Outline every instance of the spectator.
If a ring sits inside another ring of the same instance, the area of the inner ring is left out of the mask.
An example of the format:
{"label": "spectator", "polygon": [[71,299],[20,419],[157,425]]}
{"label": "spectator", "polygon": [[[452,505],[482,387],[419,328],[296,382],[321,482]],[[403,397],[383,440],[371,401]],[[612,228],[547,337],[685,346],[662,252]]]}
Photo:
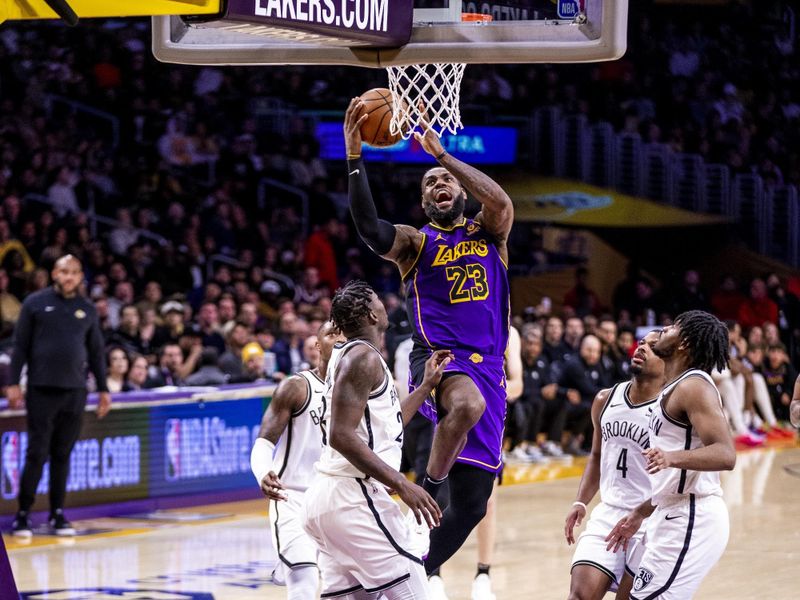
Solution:
{"label": "spectator", "polygon": [[698,310],[709,311],[709,306],[705,293],[700,285],[700,278],[699,273],[695,270],[687,270],[684,274],[683,280],[680,289],[675,292],[672,303],[672,314],[676,315],[691,310]]}
{"label": "spectator", "polygon": [[270,378],[265,363],[265,351],[257,342],[251,342],[246,345],[242,351],[243,372],[241,376],[241,380],[253,382],[266,380]]}
{"label": "spectator", "polygon": [[551,364],[563,361],[564,357],[571,353],[572,349],[564,343],[563,338],[564,329],[562,320],[558,317],[552,316],[547,320],[544,335],[543,354]]}
{"label": "spectator", "polygon": [[167,343],[162,348],[159,354],[157,367],[152,368],[144,385],[145,388],[155,388],[167,386],[178,386],[183,383],[179,374],[183,365],[184,358],[180,346],[176,343]]}
{"label": "spectator", "polygon": [[111,328],[117,328],[120,323],[120,313],[123,306],[131,305],[135,299],[133,286],[131,282],[123,280],[114,285],[114,293],[112,297],[108,299],[108,323]]}
{"label": "spectator", "polygon": [[292,374],[300,370],[303,362],[302,347],[303,342],[307,336],[307,324],[294,313],[290,312],[282,315],[279,320],[279,336],[273,348],[277,360],[278,378],[282,375]]}
{"label": "spectator", "polygon": [[139,330],[140,324],[140,316],[139,311],[134,304],[127,304],[121,308],[120,315],[120,323],[118,328],[111,333],[106,341],[107,344],[120,346],[128,353],[135,352],[141,354],[149,354],[149,342],[143,339]]}
{"label": "spectator", "polygon": [[749,298],[742,303],[739,309],[737,319],[738,323],[745,329],[767,323],[777,324],[778,320],[778,307],[767,295],[767,288],[763,279],[756,278],[751,281]]}
{"label": "spectator", "polygon": [[129,248],[136,243],[139,237],[139,233],[133,225],[130,210],[127,208],[121,208],[117,210],[117,219],[119,223],[109,234],[109,245],[113,253],[120,256],[125,256]]}
{"label": "spectator", "polygon": [[237,309],[236,302],[230,294],[225,294],[218,300],[218,308],[219,322],[223,331],[232,326],[233,322],[237,316]]}
{"label": "spectator", "polygon": [[617,325],[615,321],[608,317],[604,317],[599,322],[596,335],[600,339],[602,346],[602,351],[601,364],[603,372],[603,387],[610,387],[619,382],[627,380],[630,376],[629,369],[630,365],[630,361],[626,353],[621,350],[618,344],[617,335]]}
{"label": "spectator", "polygon": [[180,335],[184,328],[185,310],[184,306],[179,302],[172,300],[165,303],[161,308],[161,314],[164,320],[164,324],[156,329],[153,338],[152,345],[156,348],[160,348],[167,344],[177,344]]}
{"label": "spectator", "polygon": [[721,321],[735,321],[739,316],[739,311],[744,303],[747,301],[747,297],[739,291],[739,287],[733,275],[727,274],[723,276],[718,290],[711,295],[711,308]]}
{"label": "spectator", "polygon": [[58,218],[63,218],[69,215],[75,214],[79,212],[79,208],[74,188],[79,178],[73,170],[66,166],[63,166],[57,169],[55,178],[53,183],[48,190],[48,200]]}
{"label": "spectator", "polygon": [[304,303],[315,305],[323,295],[328,295],[330,291],[321,285],[319,270],[315,267],[305,267],[301,280],[295,288],[294,302],[297,304]]}
{"label": "spectator", "polygon": [[318,227],[314,233],[306,241],[304,254],[306,267],[313,267],[318,270],[320,282],[332,291],[338,289],[339,285],[337,270],[336,252],[333,245],[334,241],[340,238],[340,224],[334,217],[324,224]]}
{"label": "spectator", "polygon": [[236,377],[242,374],[243,369],[242,358],[242,351],[246,345],[250,343],[251,339],[250,329],[244,322],[236,322],[229,332],[226,338],[227,345],[226,351],[219,359],[219,365],[222,371],[229,376]]}
{"label": "spectator", "polygon": [[591,437],[592,428],[590,415],[591,405],[597,392],[602,388],[602,373],[600,363],[602,347],[599,338],[588,334],[582,341],[577,355],[567,360],[558,382],[560,397],[565,400],[565,428],[573,434],[566,449],[568,453],[579,456],[584,456],[589,453],[583,447]]}
{"label": "spectator", "polygon": [[588,287],[587,283],[588,279],[588,270],[584,267],[578,267],[575,272],[575,286],[564,295],[564,305],[572,308],[578,317],[584,317],[589,314],[598,316],[602,309],[602,305],[596,293]]}
{"label": "spectator", "polygon": [[19,318],[21,308],[21,304],[17,297],[8,292],[9,281],[8,272],[0,267],[0,329],[5,333],[9,328],[13,328]]}
{"label": "spectator", "polygon": [[124,391],[126,381],[126,377],[129,369],[129,359],[125,350],[120,347],[112,347],[106,352],[107,358],[107,375],[106,380],[108,389],[112,394]]}
{"label": "spectator", "polygon": [[133,354],[130,358],[130,367],[128,371],[126,381],[122,391],[136,391],[144,389],[148,374],[148,361],[143,355]]}
{"label": "spectator", "polygon": [[788,421],[790,416],[789,407],[792,399],[793,385],[797,377],[797,372],[789,362],[785,347],[781,343],[768,346],[767,360],[761,370],[767,385],[776,417],[780,420]]}
{"label": "spectator", "polygon": [[205,347],[212,347],[216,349],[219,354],[225,352],[225,343],[224,339],[219,331],[220,326],[217,306],[212,302],[204,302],[201,306],[198,312],[198,324],[202,333],[202,345]]}
{"label": "spectator", "polygon": [[202,348],[199,364],[199,369],[190,375],[185,379],[184,384],[188,386],[216,386],[224,384],[228,379],[227,375],[218,367],[219,354],[215,347],[210,346]]}

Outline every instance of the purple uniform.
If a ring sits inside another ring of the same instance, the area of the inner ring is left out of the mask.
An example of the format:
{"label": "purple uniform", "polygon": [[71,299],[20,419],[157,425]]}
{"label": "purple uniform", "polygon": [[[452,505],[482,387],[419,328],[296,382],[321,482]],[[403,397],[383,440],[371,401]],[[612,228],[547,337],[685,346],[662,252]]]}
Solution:
{"label": "purple uniform", "polygon": [[[458,461],[495,472],[501,468],[502,442],[506,399],[504,361],[509,332],[510,294],[506,267],[491,236],[476,221],[464,219],[457,225],[448,229],[431,224],[422,227],[423,240],[416,261],[403,278],[406,287],[407,309],[414,328],[414,348],[411,354],[410,387],[420,384],[424,373],[424,363],[434,349],[451,349],[456,357],[446,369],[446,373],[463,373],[471,378],[485,399],[486,409],[481,419],[469,433],[466,445],[458,457]],[[432,399],[424,404],[420,411],[436,423],[436,406]]]}

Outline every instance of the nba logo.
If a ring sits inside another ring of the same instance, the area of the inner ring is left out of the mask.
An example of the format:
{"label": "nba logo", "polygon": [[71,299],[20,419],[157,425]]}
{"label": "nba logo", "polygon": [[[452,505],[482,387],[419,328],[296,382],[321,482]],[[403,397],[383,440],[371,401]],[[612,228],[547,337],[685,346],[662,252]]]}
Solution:
{"label": "nba logo", "polygon": [[0,443],[2,451],[2,465],[0,469],[0,493],[3,499],[8,500],[16,498],[19,490],[20,466],[20,441],[18,432],[12,431],[8,431],[2,433],[2,439]]}
{"label": "nba logo", "polygon": [[181,472],[181,423],[180,419],[170,419],[166,421],[165,430],[165,477],[167,481],[176,481],[180,478]]}

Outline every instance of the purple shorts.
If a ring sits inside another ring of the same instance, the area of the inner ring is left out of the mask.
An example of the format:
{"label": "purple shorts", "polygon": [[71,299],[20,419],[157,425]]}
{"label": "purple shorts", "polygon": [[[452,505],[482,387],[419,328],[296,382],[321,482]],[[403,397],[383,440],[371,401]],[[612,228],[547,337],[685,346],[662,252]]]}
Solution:
{"label": "purple shorts", "polygon": [[[503,357],[486,356],[467,350],[454,349],[455,360],[446,367],[444,378],[450,375],[463,374],[469,377],[475,384],[485,400],[486,409],[477,424],[469,432],[465,446],[456,461],[498,474],[502,468],[502,442],[503,438],[507,396]],[[415,346],[410,355],[409,390],[413,392],[423,379],[425,361],[431,356],[431,350],[420,346]],[[433,422],[437,423],[438,404],[434,397],[428,397],[418,411]]]}

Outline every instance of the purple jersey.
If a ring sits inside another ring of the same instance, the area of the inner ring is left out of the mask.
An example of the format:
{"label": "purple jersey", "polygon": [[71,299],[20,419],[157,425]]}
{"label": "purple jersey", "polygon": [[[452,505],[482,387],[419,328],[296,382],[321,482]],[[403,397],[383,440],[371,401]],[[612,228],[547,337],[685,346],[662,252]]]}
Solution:
{"label": "purple jersey", "polygon": [[414,339],[417,345],[434,349],[465,349],[488,356],[501,357],[505,354],[509,333],[510,294],[506,267],[491,236],[475,221],[463,218],[460,223],[447,230],[430,223],[420,230],[424,237],[415,263],[403,277],[406,287],[407,309],[415,330]]}

